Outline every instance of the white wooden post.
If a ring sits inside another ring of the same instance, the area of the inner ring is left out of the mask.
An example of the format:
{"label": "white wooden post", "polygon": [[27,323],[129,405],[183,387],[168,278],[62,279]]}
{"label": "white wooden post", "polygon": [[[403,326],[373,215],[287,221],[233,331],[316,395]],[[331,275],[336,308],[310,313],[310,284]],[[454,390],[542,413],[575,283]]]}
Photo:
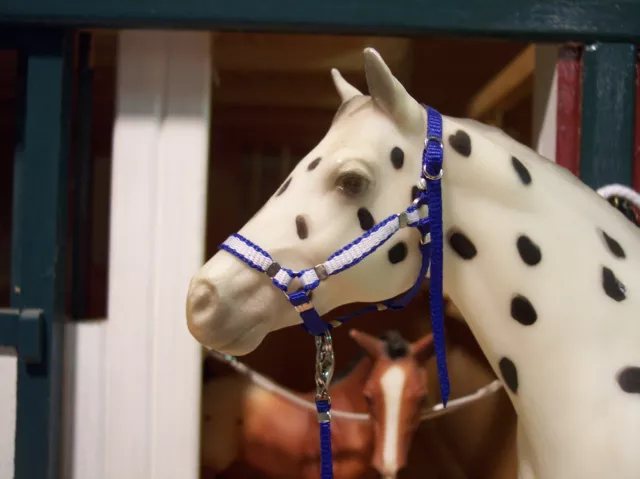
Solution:
{"label": "white wooden post", "polygon": [[0,348],[0,461],[0,478],[13,479],[14,475],[15,432],[16,432],[16,418],[17,370],[17,358],[14,351],[7,348]]}
{"label": "white wooden post", "polygon": [[534,89],[533,94],[533,147],[542,155],[555,162],[556,156],[556,130],[557,94],[557,62],[559,46],[554,44],[537,44],[535,55]]}
{"label": "white wooden post", "polygon": [[118,43],[117,111],[114,129],[111,194],[108,320],[69,326],[75,329],[67,348],[76,365],[68,382],[73,410],[68,420],[66,477],[77,479],[197,479],[199,475],[199,447],[201,368],[201,349],[188,332],[185,317],[185,302],[189,279],[204,260],[211,75],[211,37],[205,32],[153,32],[141,30],[120,32]]}

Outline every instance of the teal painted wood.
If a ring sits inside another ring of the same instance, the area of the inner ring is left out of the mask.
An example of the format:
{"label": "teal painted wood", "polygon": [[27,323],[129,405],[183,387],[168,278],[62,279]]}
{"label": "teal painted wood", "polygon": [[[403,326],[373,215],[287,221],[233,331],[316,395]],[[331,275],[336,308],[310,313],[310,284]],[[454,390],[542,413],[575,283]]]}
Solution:
{"label": "teal painted wood", "polygon": [[633,164],[635,87],[635,69],[636,47],[631,44],[601,44],[586,45],[584,53],[582,108],[580,178],[590,187],[595,188],[612,183],[620,183],[632,186]]}
{"label": "teal painted wood", "polygon": [[43,356],[43,334],[44,318],[43,311],[38,309],[0,308],[0,346],[7,347],[15,349],[20,360],[30,364],[38,364],[42,362]]}
{"label": "teal painted wood", "polygon": [[614,5],[610,0],[338,0],[282,0],[278,2],[259,0],[135,0],[0,0],[0,22],[31,24],[63,24],[71,26],[93,26],[114,28],[145,27],[196,28],[226,30],[248,29],[252,30],[360,33],[395,35],[429,34],[493,36],[566,41],[623,41],[636,42],[640,40],[640,2],[636,0],[617,0]]}
{"label": "teal painted wood", "polygon": [[60,31],[48,30],[34,33],[20,48],[20,73],[22,80],[23,114],[18,120],[18,143],[16,147],[14,181],[12,256],[12,290],[11,305],[15,308],[42,308],[44,315],[44,326],[42,331],[43,359],[39,364],[29,364],[22,360],[18,361],[18,386],[15,451],[15,479],[60,479],[61,448],[61,405],[63,354],[63,332],[67,198],[70,88],[72,77],[72,38]]}
{"label": "teal painted wood", "polygon": [[17,349],[19,334],[19,322],[20,310],[9,308],[0,308],[0,347],[7,347]]}

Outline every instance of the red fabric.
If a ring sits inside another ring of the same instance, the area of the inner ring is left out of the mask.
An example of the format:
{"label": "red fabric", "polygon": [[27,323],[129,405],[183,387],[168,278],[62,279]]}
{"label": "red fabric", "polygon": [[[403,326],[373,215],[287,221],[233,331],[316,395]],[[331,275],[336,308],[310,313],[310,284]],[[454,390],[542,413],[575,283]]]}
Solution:
{"label": "red fabric", "polygon": [[557,65],[557,78],[558,94],[557,99],[556,162],[560,165],[567,168],[575,174],[579,175],[580,143],[581,111],[582,48],[578,46],[566,45],[560,49]]}

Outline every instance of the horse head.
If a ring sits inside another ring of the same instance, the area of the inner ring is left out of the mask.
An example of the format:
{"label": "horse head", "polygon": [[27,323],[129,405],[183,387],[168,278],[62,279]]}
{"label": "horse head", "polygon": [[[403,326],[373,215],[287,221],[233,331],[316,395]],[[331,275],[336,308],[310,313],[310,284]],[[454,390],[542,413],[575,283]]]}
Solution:
{"label": "horse head", "polygon": [[375,436],[372,465],[384,478],[393,478],[405,465],[413,436],[420,422],[420,414],[426,404],[428,388],[426,361],[433,353],[433,337],[431,333],[411,344],[394,331],[387,332],[385,339],[379,339],[360,331],[352,329],[350,334],[372,360],[373,365],[363,391],[374,426]]}
{"label": "horse head", "polygon": [[[275,193],[238,233],[269,253],[278,264],[291,270],[313,267],[390,215],[405,210],[414,198],[415,185],[420,176],[425,135],[426,111],[408,93],[392,74],[378,53],[370,48],[364,51],[366,77],[370,95],[364,95],[344,79],[336,69],[332,70],[334,83],[342,102],[324,138],[302,159]],[[242,355],[254,350],[271,331],[301,323],[300,317],[281,292],[271,284],[268,277],[251,268],[227,251],[221,249],[191,279],[187,300],[187,321],[190,332],[203,345],[224,353]],[[409,288],[420,270],[419,232],[404,227],[389,241],[356,266],[330,278],[313,291],[313,303],[320,316],[344,304],[356,302],[374,302],[396,296]],[[294,280],[289,289],[299,287]]]}

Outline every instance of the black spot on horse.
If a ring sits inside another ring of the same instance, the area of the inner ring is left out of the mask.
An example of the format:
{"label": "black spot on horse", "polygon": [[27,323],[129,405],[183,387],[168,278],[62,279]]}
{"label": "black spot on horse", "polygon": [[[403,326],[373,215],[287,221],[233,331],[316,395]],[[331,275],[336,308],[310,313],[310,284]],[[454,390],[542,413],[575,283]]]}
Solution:
{"label": "black spot on horse", "polygon": [[362,207],[358,209],[357,214],[360,226],[365,232],[372,228],[375,224],[374,218],[370,212],[367,208]]}
{"label": "black spot on horse", "polygon": [[394,147],[391,151],[390,158],[392,164],[395,169],[399,169],[403,167],[404,161],[404,153],[402,149],[398,147]]}
{"label": "black spot on horse", "polygon": [[623,301],[626,297],[626,289],[624,285],[619,281],[611,269],[607,267],[602,267],[602,285],[606,295],[618,302]]}
{"label": "black spot on horse", "polygon": [[388,258],[391,264],[396,264],[402,262],[406,258],[408,250],[406,244],[403,242],[399,242],[392,247],[388,252]]}
{"label": "black spot on horse", "polygon": [[295,219],[297,234],[299,238],[303,240],[307,238],[308,236],[308,226],[304,216],[300,215],[298,215]]}
{"label": "black spot on horse", "polygon": [[449,143],[452,148],[460,155],[465,157],[469,157],[471,153],[471,142],[470,138],[468,134],[462,130],[458,130],[454,135],[449,135]]}
{"label": "black spot on horse", "polygon": [[462,258],[462,259],[469,260],[475,257],[477,253],[477,249],[468,237],[462,233],[458,231],[454,231],[448,235],[448,240],[449,244],[456,254]]}
{"label": "black spot on horse", "polygon": [[619,243],[605,232],[603,230],[599,230],[603,237],[608,248],[613,255],[619,258],[625,258],[626,256],[625,252]]}
{"label": "black spot on horse", "polygon": [[289,177],[281,187],[276,194],[276,196],[279,196],[283,194],[289,186],[292,180],[292,177]]}
{"label": "black spot on horse", "polygon": [[525,185],[531,184],[532,179],[530,174],[528,170],[520,160],[514,156],[511,157],[512,164],[521,182]]}
{"label": "black spot on horse", "polygon": [[321,157],[319,157],[315,159],[310,163],[309,164],[307,168],[308,171],[312,171],[313,170],[317,167],[321,160]]}
{"label": "black spot on horse", "polygon": [[527,265],[533,266],[537,264],[541,261],[541,253],[540,249],[528,236],[524,235],[520,235],[517,240],[517,248],[521,258]]}
{"label": "black spot on horse", "polygon": [[531,302],[525,297],[518,294],[513,297],[511,301],[511,317],[521,324],[527,326],[533,325],[537,320],[537,314]]}
{"label": "black spot on horse", "polygon": [[411,190],[411,201],[413,201],[419,197],[421,192],[421,191],[418,187],[414,185]]}
{"label": "black spot on horse", "polygon": [[513,361],[505,357],[502,357],[499,362],[499,366],[500,372],[504,382],[508,388],[513,392],[511,393],[517,394],[518,386],[518,374],[517,369]]}
{"label": "black spot on horse", "polygon": [[617,377],[618,383],[622,390],[627,393],[631,393],[640,394],[640,367],[632,366],[628,366],[621,370]]}

